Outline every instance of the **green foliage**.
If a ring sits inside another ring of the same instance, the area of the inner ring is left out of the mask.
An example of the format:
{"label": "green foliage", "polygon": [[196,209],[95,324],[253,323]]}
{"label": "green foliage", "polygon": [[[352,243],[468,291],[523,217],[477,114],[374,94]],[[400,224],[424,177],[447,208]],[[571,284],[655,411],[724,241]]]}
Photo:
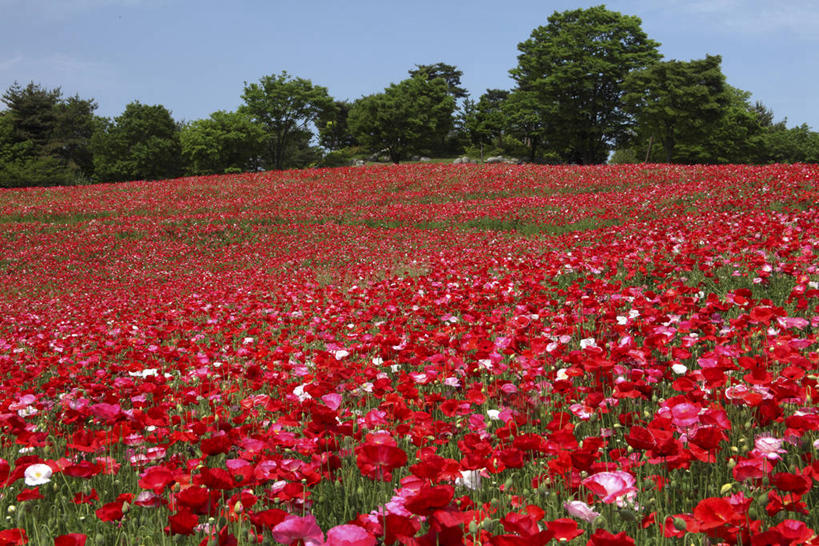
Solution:
{"label": "green foliage", "polygon": [[[325,87],[314,85],[310,80],[290,77],[285,71],[280,74],[261,77],[259,83],[245,84],[242,96],[244,103],[239,110],[246,114],[263,128],[266,134],[265,139],[264,167],[280,169],[296,166],[303,161],[305,154],[317,155],[316,151],[311,152],[293,145],[304,144],[303,135],[322,113],[333,108],[334,104]],[[306,141],[309,147],[310,137]]]}
{"label": "green foliage", "polygon": [[135,101],[127,105],[123,113],[112,121],[108,120],[103,121],[94,133],[92,140],[92,150],[94,154],[95,178],[101,181],[156,180],[178,176],[181,172],[181,156],[180,131],[170,112],[163,105],[145,105]]}
{"label": "green foliage", "polygon": [[322,167],[340,167],[349,166],[353,158],[352,154],[345,150],[333,150],[325,155],[319,162],[317,166]]}
{"label": "green foliage", "polygon": [[[552,109],[540,102],[536,92],[518,88],[514,90],[503,103],[502,112],[506,119],[509,133],[523,142],[527,143],[529,151],[529,162],[536,162],[540,156],[540,151],[546,139],[553,135],[549,132]],[[565,147],[557,152],[560,140],[554,137],[549,143],[549,148],[559,154],[566,151]]]}
{"label": "green foliage", "polygon": [[98,105],[91,99],[87,100],[74,96],[63,100],[60,89],[49,90],[31,82],[25,88],[15,82],[3,95],[2,100],[8,109],[0,114],[0,187],[10,187],[75,184],[87,180],[92,174],[93,165],[90,148],[90,140],[95,124],[94,111]]}
{"label": "green foliage", "polygon": [[[431,65],[416,65],[416,68],[408,71],[411,77],[432,81],[438,79],[443,80],[446,84],[447,93],[457,102],[458,99],[465,99],[468,94],[461,84],[462,71],[455,66],[439,62]],[[456,154],[460,151],[461,145],[455,119],[452,112],[448,115],[441,116],[434,131],[436,136],[431,142],[426,152],[434,157],[443,157]]]}
{"label": "green foliage", "polygon": [[443,79],[446,83],[447,89],[447,93],[455,99],[466,98],[468,94],[466,90],[462,86],[461,79],[464,73],[455,66],[440,62],[430,65],[415,65],[416,67],[408,71],[410,77],[420,77],[429,81],[436,79]]}
{"label": "green foliage", "polygon": [[460,117],[460,123],[470,143],[474,145],[491,144],[499,149],[503,149],[503,138],[508,126],[508,121],[503,109],[504,105],[510,94],[508,90],[492,89],[487,89],[485,93],[480,97],[477,103],[467,99],[464,103]]}
{"label": "green foliage", "polygon": [[789,129],[779,126],[770,127],[762,137],[764,152],[764,162],[773,163],[814,163],[819,162],[819,133],[813,131],[805,124]]}
{"label": "green foliage", "polygon": [[211,114],[210,118],[197,120],[182,127],[180,137],[182,154],[185,164],[185,173],[191,175],[202,175],[249,171],[255,169],[259,163],[265,137],[263,129],[258,125],[253,123],[245,113],[218,111]]}
{"label": "green foliage", "polygon": [[600,163],[606,160],[608,151],[614,144],[625,137],[631,119],[622,109],[623,81],[629,72],[642,68],[659,59],[658,43],[650,40],[642,30],[639,18],[607,10],[603,5],[590,8],[555,13],[548,18],[548,24],[534,29],[529,39],[519,44],[518,66],[510,71],[520,92],[526,93],[517,104],[535,110],[530,114],[517,116],[526,118],[525,126],[538,127],[529,138],[546,142],[562,161],[581,164]]}
{"label": "green foliage", "polygon": [[[643,69],[635,71],[627,76],[623,86],[626,91],[623,100],[627,110],[636,117],[638,133],[652,137],[662,144],[666,161],[696,162],[698,158],[708,154],[710,150],[698,148],[724,114],[728,99],[725,90],[725,78],[721,71],[721,57],[709,55],[704,59],[685,62],[673,60],[655,63]],[[675,148],[679,145],[687,145],[686,155],[675,154]]]}
{"label": "green foliage", "polygon": [[336,151],[356,145],[356,141],[350,131],[348,123],[348,117],[351,104],[347,101],[334,101],[332,107],[325,109],[320,112],[316,121],[316,126],[319,133],[319,144],[323,147],[329,150]]}
{"label": "green foliage", "polygon": [[353,104],[349,114],[349,123],[351,130],[361,144],[375,152],[385,150],[393,162],[397,163],[415,153],[424,153],[436,145],[451,127],[452,116],[455,106],[455,99],[449,94],[446,82],[441,78],[429,80],[416,76],[390,86],[382,93],[361,98]]}

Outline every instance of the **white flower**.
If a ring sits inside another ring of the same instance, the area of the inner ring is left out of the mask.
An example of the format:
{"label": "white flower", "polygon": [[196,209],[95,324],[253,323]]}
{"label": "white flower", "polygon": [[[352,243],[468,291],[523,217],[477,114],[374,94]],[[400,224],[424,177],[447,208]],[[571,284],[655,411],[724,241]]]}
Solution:
{"label": "white flower", "polygon": [[499,415],[501,411],[494,409],[490,409],[486,411],[486,413],[490,420],[498,420],[500,419]]}
{"label": "white flower", "polygon": [[24,473],[26,486],[38,486],[49,482],[53,472],[51,468],[47,464],[37,463],[27,467]]}
{"label": "white flower", "polygon": [[312,397],[309,393],[305,392],[305,384],[301,384],[294,388],[292,392],[299,400],[300,402],[304,402],[306,400],[312,398]]}
{"label": "white flower", "polygon": [[580,349],[584,349],[588,347],[596,347],[596,342],[594,338],[585,338],[580,341]]}
{"label": "white flower", "polygon": [[481,476],[480,471],[474,470],[461,471],[461,477],[455,480],[456,485],[465,487],[472,490],[476,490],[480,488],[481,484]]}
{"label": "white flower", "polygon": [[349,351],[348,351],[344,349],[336,350],[334,355],[336,360],[341,360],[346,357],[350,355]]}
{"label": "white flower", "polygon": [[676,363],[671,366],[672,370],[675,374],[682,375],[686,373],[688,368],[684,365],[680,363]]}

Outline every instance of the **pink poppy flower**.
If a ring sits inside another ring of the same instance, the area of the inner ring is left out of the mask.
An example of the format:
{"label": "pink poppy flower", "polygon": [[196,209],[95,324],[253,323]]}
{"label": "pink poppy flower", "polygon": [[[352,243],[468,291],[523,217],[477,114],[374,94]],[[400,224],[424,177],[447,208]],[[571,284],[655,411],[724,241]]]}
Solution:
{"label": "pink poppy flower", "polygon": [[344,524],[332,528],[328,531],[325,546],[373,546],[377,543],[375,537],[362,527],[355,525]]}
{"label": "pink poppy flower", "polygon": [[634,486],[636,482],[635,478],[629,473],[624,471],[614,471],[612,472],[599,472],[588,477],[581,482],[581,484],[599,496],[604,503],[612,503],[622,497],[628,495],[632,498],[637,490]]}
{"label": "pink poppy flower", "polygon": [[595,511],[588,505],[584,502],[577,500],[564,502],[563,507],[571,516],[590,523],[602,514]]}
{"label": "pink poppy flower", "polygon": [[275,526],[272,530],[272,535],[275,540],[285,545],[289,545],[302,539],[306,546],[316,545],[317,546],[322,544],[324,540],[324,536],[313,515],[309,515],[304,517],[293,516],[286,519]]}

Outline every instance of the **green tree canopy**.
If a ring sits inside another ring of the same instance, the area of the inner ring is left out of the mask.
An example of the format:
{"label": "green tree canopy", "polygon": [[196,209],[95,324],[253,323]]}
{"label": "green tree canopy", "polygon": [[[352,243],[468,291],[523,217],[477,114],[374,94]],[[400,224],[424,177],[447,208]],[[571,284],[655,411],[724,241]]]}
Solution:
{"label": "green tree canopy", "polygon": [[303,135],[317,119],[321,113],[333,108],[333,101],[325,87],[315,85],[309,80],[291,77],[285,71],[280,74],[262,77],[258,83],[245,84],[242,98],[245,104],[240,107],[240,111],[250,116],[253,121],[261,125],[266,133],[265,142],[265,166],[280,169],[293,166],[288,157],[293,152],[292,143],[303,142],[303,138],[293,139],[295,135]]}
{"label": "green tree canopy", "polygon": [[356,141],[349,129],[348,120],[348,115],[352,104],[347,101],[334,101],[332,107],[324,110],[319,114],[316,122],[316,126],[319,132],[319,144],[328,150],[335,151],[355,145]]}
{"label": "green tree canopy", "polygon": [[453,98],[458,99],[467,97],[468,93],[462,86],[461,79],[464,73],[455,66],[440,62],[429,65],[420,65],[416,64],[414,69],[407,71],[411,77],[421,77],[426,80],[443,79],[446,83],[447,87],[447,91]]}
{"label": "green tree canopy", "polygon": [[93,113],[97,106],[93,99],[82,99],[78,96],[63,98],[59,88],[50,90],[32,82],[24,87],[15,82],[1,97],[7,108],[2,114],[2,129],[0,133],[0,185],[8,187],[15,186],[72,184],[90,178],[93,167],[90,149],[90,138],[95,126],[95,117]]}
{"label": "green tree canopy", "polygon": [[623,81],[629,72],[642,68],[659,59],[658,43],[649,39],[642,30],[640,18],[607,10],[603,5],[590,8],[555,13],[548,18],[548,24],[534,29],[529,39],[519,44],[518,66],[510,71],[520,91],[534,94],[537,100],[529,101],[538,111],[538,118],[549,119],[547,142],[564,142],[554,148],[563,161],[586,164],[604,162],[611,146],[626,136],[631,119],[622,109]]}
{"label": "green tree canopy", "polygon": [[92,138],[92,150],[94,154],[95,177],[100,181],[153,180],[175,177],[181,174],[181,156],[180,131],[170,112],[163,105],[146,105],[136,101],[128,104],[122,114],[112,120],[105,120],[95,132]]}
{"label": "green tree canopy", "polygon": [[442,129],[446,124],[444,120],[451,120],[455,107],[455,99],[449,94],[446,82],[439,78],[431,80],[416,76],[391,85],[382,93],[361,98],[353,104],[349,114],[349,123],[351,130],[359,142],[373,151],[386,150],[391,160],[397,163],[414,153],[424,153],[437,144],[440,138]]}
{"label": "green tree canopy", "polygon": [[[509,133],[526,144],[529,149],[529,161],[534,162],[539,161],[543,147],[554,134],[549,131],[551,118],[549,114],[550,110],[540,103],[535,92],[522,89],[514,89],[502,104],[502,112],[505,119]],[[565,153],[560,156],[560,152],[566,152],[555,144],[548,146],[550,155],[561,159],[565,158]]]}
{"label": "green tree canopy", "polygon": [[249,171],[254,169],[259,165],[265,136],[263,129],[245,114],[237,112],[216,111],[207,118],[194,121],[182,127],[180,135],[182,153],[186,173],[192,175],[202,175]]}
{"label": "green tree canopy", "polygon": [[[725,79],[720,67],[722,57],[708,55],[703,59],[684,62],[675,60],[656,63],[628,75],[623,86],[626,92],[623,98],[627,110],[635,116],[637,132],[654,138],[662,145],[666,162],[670,163],[675,160],[686,162],[696,162],[696,155],[705,155],[696,148],[702,145],[725,112],[730,97],[726,91]],[[679,144],[686,147],[686,157],[675,157],[675,149]]]}

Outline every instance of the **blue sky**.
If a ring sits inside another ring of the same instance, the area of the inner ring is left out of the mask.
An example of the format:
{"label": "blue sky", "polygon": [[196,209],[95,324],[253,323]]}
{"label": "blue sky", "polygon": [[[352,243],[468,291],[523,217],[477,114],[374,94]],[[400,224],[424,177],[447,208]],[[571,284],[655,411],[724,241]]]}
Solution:
{"label": "blue sky", "polygon": [[[5,90],[14,82],[35,81],[50,88],[60,86],[65,94],[97,99],[100,115],[115,116],[132,100],[167,106],[176,119],[196,120],[218,109],[233,110],[240,104],[243,84],[283,70],[327,87],[333,97],[352,99],[375,92],[406,77],[413,65],[444,61],[464,71],[463,84],[476,99],[486,88],[511,88],[508,71],[516,65],[517,46],[553,12],[596,5],[601,2],[512,0],[505,3],[485,0],[458,1],[326,0],[0,0],[0,89]],[[720,53],[728,83],[745,90],[774,110],[777,120],[787,117],[789,126],[804,123],[819,131],[819,0],[624,0],[606,2],[609,9],[641,17],[646,34],[662,44],[660,51],[667,58],[686,60]]]}

